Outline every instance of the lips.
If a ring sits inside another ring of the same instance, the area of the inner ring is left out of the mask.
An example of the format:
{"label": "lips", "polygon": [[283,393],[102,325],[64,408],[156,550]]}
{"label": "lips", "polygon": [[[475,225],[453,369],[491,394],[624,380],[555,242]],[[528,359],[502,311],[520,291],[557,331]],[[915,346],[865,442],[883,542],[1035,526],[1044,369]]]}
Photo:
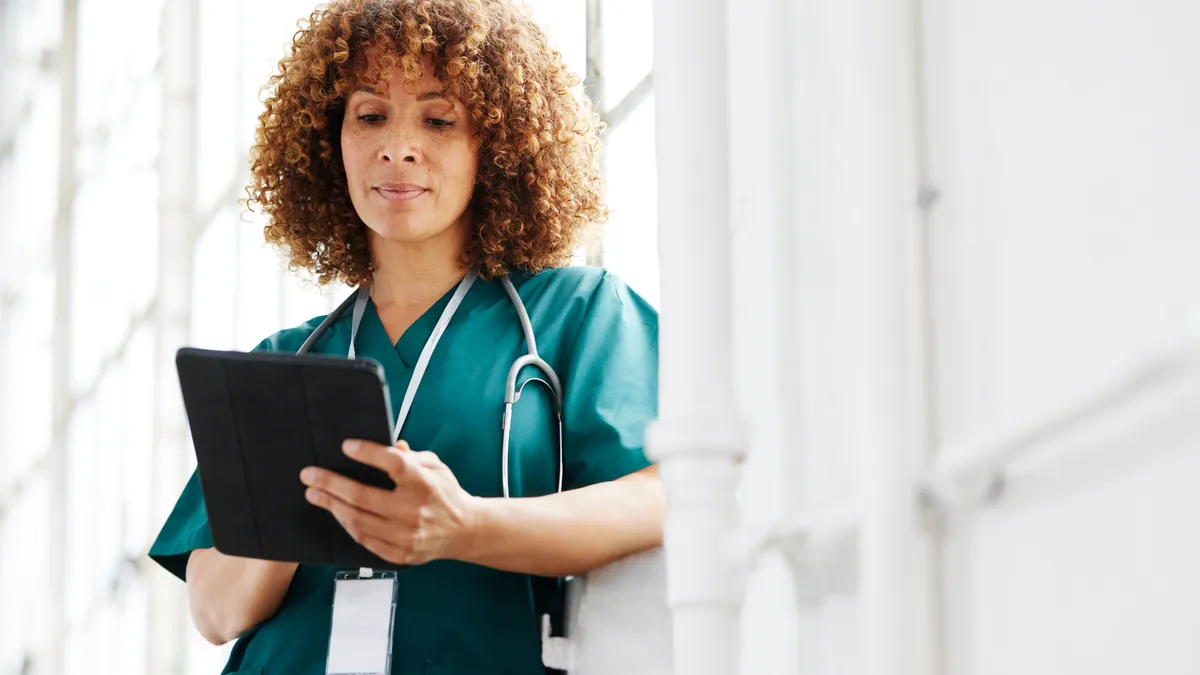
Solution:
{"label": "lips", "polygon": [[384,184],[373,187],[375,191],[386,200],[397,202],[407,202],[418,198],[428,192],[428,189],[422,186],[413,184]]}

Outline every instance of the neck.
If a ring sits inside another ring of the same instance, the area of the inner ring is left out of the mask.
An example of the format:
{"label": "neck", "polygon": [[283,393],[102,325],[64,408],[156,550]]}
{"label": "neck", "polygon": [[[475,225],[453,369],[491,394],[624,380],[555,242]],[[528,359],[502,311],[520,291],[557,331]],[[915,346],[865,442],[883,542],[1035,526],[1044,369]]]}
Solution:
{"label": "neck", "polygon": [[373,301],[379,309],[430,304],[461,280],[466,274],[460,263],[465,237],[463,228],[451,227],[443,234],[426,241],[414,243],[388,241],[373,233],[369,234],[372,257],[375,269],[370,292]]}

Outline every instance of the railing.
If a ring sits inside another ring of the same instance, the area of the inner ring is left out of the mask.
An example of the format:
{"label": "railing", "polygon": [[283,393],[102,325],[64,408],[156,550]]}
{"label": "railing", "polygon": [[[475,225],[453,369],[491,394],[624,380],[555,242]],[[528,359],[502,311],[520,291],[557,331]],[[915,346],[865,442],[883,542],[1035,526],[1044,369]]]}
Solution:
{"label": "railing", "polygon": [[[1013,466],[1037,460],[1039,448],[1054,450],[1063,439],[1148,409],[1171,408],[1174,403],[1200,400],[1200,344],[1193,343],[1161,354],[1114,378],[1091,393],[1040,414],[1026,424],[942,449],[937,455],[947,458],[915,486],[914,507],[945,512],[985,507],[999,503]],[[795,569],[803,598],[816,602],[832,593],[851,593],[855,591],[854,573],[857,559],[860,511],[855,502],[810,509],[791,517],[768,533],[755,537],[746,555],[750,556],[767,547],[783,551]],[[1088,452],[1073,454],[1071,461],[1082,465],[1091,461]]]}
{"label": "railing", "polygon": [[956,444],[939,451],[937,456],[944,458],[920,484],[919,491],[926,505],[949,509],[994,502],[1004,491],[1007,471],[1019,462],[1026,461],[1040,448],[1075,433],[1083,431],[1097,422],[1106,421],[1163,400],[1194,394],[1188,385],[1200,382],[1200,344],[1188,344],[1184,347],[1161,354],[1122,374],[1089,394],[1045,412],[1022,425],[985,435],[979,440]]}

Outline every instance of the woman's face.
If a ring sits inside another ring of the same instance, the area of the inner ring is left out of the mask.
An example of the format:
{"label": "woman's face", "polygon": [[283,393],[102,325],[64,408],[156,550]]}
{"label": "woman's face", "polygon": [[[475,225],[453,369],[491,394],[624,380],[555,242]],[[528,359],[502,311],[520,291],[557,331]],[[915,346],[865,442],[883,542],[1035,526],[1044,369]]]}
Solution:
{"label": "woman's face", "polygon": [[461,103],[443,97],[443,84],[434,76],[432,60],[426,58],[423,64],[423,78],[416,88],[406,87],[402,73],[394,75],[376,89],[366,85],[357,88],[347,100],[341,136],[342,154],[350,196],[356,212],[374,235],[395,243],[420,243],[466,227],[466,212],[476,179],[478,147],[471,121]]}

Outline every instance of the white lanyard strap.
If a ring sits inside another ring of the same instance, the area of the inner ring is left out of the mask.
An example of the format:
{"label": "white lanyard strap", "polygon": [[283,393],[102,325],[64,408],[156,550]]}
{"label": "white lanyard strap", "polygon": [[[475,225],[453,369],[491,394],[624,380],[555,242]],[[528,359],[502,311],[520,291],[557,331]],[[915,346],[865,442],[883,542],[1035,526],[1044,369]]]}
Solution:
{"label": "white lanyard strap", "polygon": [[353,308],[350,341],[348,353],[348,359],[356,359],[356,336],[362,320],[369,298],[369,292],[367,288],[360,287],[355,291],[356,296]]}
{"label": "white lanyard strap", "polygon": [[[393,433],[393,443],[398,441],[415,396],[437,344],[453,316],[478,276],[478,269],[471,269],[461,282],[444,310],[422,350],[407,387]],[[348,358],[352,359],[356,357],[355,340],[369,297],[367,290],[360,287],[354,305]]]}

